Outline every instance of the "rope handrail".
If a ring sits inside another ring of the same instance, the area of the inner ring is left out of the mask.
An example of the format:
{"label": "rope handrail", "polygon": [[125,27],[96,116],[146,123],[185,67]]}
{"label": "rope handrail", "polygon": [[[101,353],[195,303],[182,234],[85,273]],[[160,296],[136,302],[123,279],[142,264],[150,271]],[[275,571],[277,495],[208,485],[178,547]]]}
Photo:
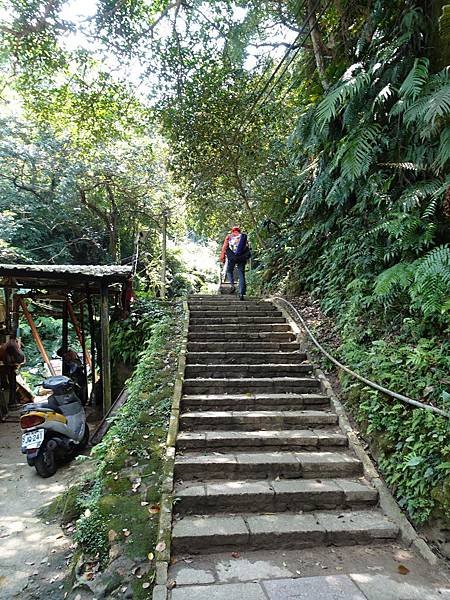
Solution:
{"label": "rope handrail", "polygon": [[284,302],[295,313],[304,329],[309,336],[316,347],[334,364],[344,371],[365,384],[365,385],[408,404],[434,412],[445,417],[450,418],[450,413],[431,405],[426,404],[408,397],[402,394],[400,394],[371,381],[355,372],[341,363],[331,355],[328,351],[323,348],[309,328],[297,309],[287,300],[279,296],[273,296],[274,299]]}

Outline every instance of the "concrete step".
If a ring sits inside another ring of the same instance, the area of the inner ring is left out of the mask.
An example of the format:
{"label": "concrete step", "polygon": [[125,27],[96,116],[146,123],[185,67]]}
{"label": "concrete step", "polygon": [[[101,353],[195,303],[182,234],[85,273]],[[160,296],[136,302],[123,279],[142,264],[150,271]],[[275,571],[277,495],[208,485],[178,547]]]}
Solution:
{"label": "concrete step", "polygon": [[306,354],[302,352],[237,352],[231,351],[229,352],[188,352],[187,357],[187,364],[242,364],[296,364],[300,364],[306,360]]}
{"label": "concrete step", "polygon": [[234,335],[244,333],[284,332],[291,332],[291,328],[289,324],[283,323],[278,324],[274,323],[224,323],[220,324],[189,324],[189,333],[199,333],[207,331],[209,333],[230,333]]}
{"label": "concrete step", "polygon": [[286,411],[274,410],[264,410],[262,411],[209,411],[187,412],[183,413],[180,418],[180,426],[183,431],[200,431],[205,429],[221,431],[227,430],[244,431],[300,429],[305,426],[319,428],[337,424],[338,418],[336,414],[331,412],[308,410],[290,410]]}
{"label": "concrete step", "polygon": [[255,377],[251,378],[199,378],[185,379],[183,386],[183,390],[184,394],[204,394],[213,393],[217,394],[224,393],[241,393],[239,394],[268,392],[273,393],[301,393],[310,392],[319,388],[320,384],[317,379],[308,377],[276,377],[260,378]]}
{"label": "concrete step", "polygon": [[234,378],[269,377],[293,377],[311,373],[313,368],[311,364],[305,362],[301,364],[255,364],[226,365],[220,364],[187,364],[185,372],[185,377],[189,379],[198,377],[203,378],[224,378],[227,374]]}
{"label": "concrete step", "polygon": [[231,319],[240,318],[283,318],[282,312],[270,307],[268,309],[260,310],[242,309],[238,310],[224,306],[223,310],[213,309],[215,310],[190,310],[190,320],[194,320],[199,318],[204,319],[233,318]]}
{"label": "concrete step", "polygon": [[237,314],[232,316],[217,316],[219,315],[208,317],[203,316],[201,317],[190,317],[189,322],[191,326],[200,325],[220,325],[222,324],[227,325],[234,324],[238,325],[251,324],[283,324],[287,322],[283,316],[262,316],[256,315],[244,316],[240,314]]}
{"label": "concrete step", "polygon": [[177,513],[182,515],[191,514],[208,514],[245,512],[249,513],[262,512],[305,511],[326,510],[370,507],[376,504],[378,499],[378,492],[364,479],[302,479],[274,480],[269,479],[256,481],[229,481],[221,480],[188,482],[184,481],[176,485],[174,495],[177,499]]}
{"label": "concrete step", "polygon": [[209,331],[209,328],[203,328],[203,332],[189,332],[188,337],[188,342],[201,341],[207,342],[210,341],[223,341],[227,343],[229,347],[234,347],[234,342],[256,342],[283,343],[295,341],[296,336],[290,332],[269,332],[231,331],[227,332],[217,331]]}
{"label": "concrete step", "polygon": [[302,449],[311,451],[315,449],[326,450],[346,447],[348,442],[347,437],[338,429],[290,429],[288,430],[266,430],[244,431],[220,431],[208,430],[191,432],[187,431],[180,431],[177,440],[177,450],[189,450],[214,449],[220,450],[250,449],[287,450],[291,449],[298,450]]}
{"label": "concrete step", "polygon": [[[249,351],[262,352],[260,351],[274,352],[281,351],[292,352],[300,350],[300,344],[297,342],[283,342],[257,341],[242,341],[239,339],[234,339],[231,347],[229,342],[219,341],[188,341],[187,348],[189,352],[225,352],[230,348],[233,352],[240,351]],[[239,338],[239,336],[234,337]]]}
{"label": "concrete step", "polygon": [[240,551],[252,549],[299,549],[309,547],[332,545],[340,546],[380,542],[396,539],[399,532],[398,527],[377,509],[354,511],[320,511],[303,514],[292,513],[262,514],[258,515],[248,514],[233,516],[187,516],[175,522],[173,528],[173,553],[215,552],[221,550]]}
{"label": "concrete step", "polygon": [[[209,302],[223,301],[226,302],[227,298],[223,296],[218,294],[214,295],[210,294],[191,294],[188,298],[189,301],[196,301],[194,300]],[[250,300],[257,300],[261,301],[263,297],[259,296],[245,296]],[[237,297],[233,297],[230,299],[234,300],[239,301]],[[230,285],[232,284],[225,283],[225,285]]]}
{"label": "concrete step", "polygon": [[225,478],[229,480],[243,479],[286,478],[304,478],[304,479],[357,477],[363,474],[362,463],[354,456],[344,449],[338,452],[326,451],[303,452],[272,451],[268,448],[266,451],[242,452],[186,452],[176,454],[175,467],[175,478],[184,480]]}
{"label": "concrete step", "polygon": [[266,410],[275,407],[279,410],[312,409],[320,410],[329,408],[330,402],[328,396],[318,393],[305,393],[301,394],[289,393],[285,394],[279,393],[252,393],[248,394],[212,394],[184,395],[182,399],[182,410]]}
{"label": "concrete step", "polygon": [[208,314],[213,312],[225,316],[229,312],[233,312],[233,314],[245,314],[248,312],[255,312],[259,314],[264,313],[269,315],[275,313],[282,314],[274,305],[266,302],[255,302],[241,301],[243,302],[227,303],[203,304],[189,302],[189,309],[192,315],[193,316],[200,316],[196,313]]}

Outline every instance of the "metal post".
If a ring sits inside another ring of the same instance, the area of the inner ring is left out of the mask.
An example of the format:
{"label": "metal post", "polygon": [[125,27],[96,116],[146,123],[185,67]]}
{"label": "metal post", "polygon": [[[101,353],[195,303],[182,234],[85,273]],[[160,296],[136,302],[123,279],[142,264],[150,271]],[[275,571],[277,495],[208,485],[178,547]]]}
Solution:
{"label": "metal post", "polygon": [[[83,350],[83,358],[84,363],[88,365],[92,368],[92,363],[90,355],[85,346],[84,324],[84,310],[83,303],[80,304],[80,324],[78,321],[72,304],[69,299],[67,304],[68,312],[71,321],[80,344]],[[85,352],[86,356],[84,356]]]}
{"label": "metal post", "polygon": [[161,274],[161,298],[164,300],[166,297],[166,271],[167,249],[167,233],[168,211],[164,210],[162,214],[163,218],[162,233],[162,251]]}
{"label": "metal post", "polygon": [[102,353],[102,380],[103,402],[103,414],[105,415],[111,407],[111,376],[110,353],[109,317],[109,309],[108,284],[101,282],[100,309],[101,345]]}
{"label": "metal post", "polygon": [[[62,342],[61,346],[62,350],[62,356],[64,357],[68,350],[68,298],[63,302],[62,313]],[[67,376],[67,366],[65,362],[64,358],[62,358],[62,374]]]}

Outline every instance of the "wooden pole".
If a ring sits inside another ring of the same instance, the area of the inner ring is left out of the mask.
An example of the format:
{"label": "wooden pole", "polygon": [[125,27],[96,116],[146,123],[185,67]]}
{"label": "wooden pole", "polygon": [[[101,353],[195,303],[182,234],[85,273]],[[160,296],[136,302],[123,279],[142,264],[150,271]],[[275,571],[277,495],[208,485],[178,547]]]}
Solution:
{"label": "wooden pole", "polygon": [[5,324],[7,333],[11,335],[12,322],[11,318],[12,302],[12,289],[9,287],[5,287]]}
{"label": "wooden pole", "polygon": [[92,364],[91,357],[88,351],[87,351],[84,338],[85,338],[83,325],[80,327],[81,320],[83,317],[83,304],[80,305],[80,324],[78,321],[72,304],[69,299],[67,303],[69,317],[75,330],[78,339],[81,346],[83,350],[83,358],[84,364],[88,364],[92,368]]}
{"label": "wooden pole", "polygon": [[[88,354],[86,346],[85,332],[84,325],[84,305],[82,302],[80,305],[80,324],[81,342],[83,358],[83,367],[85,386],[85,402],[87,403],[89,399],[88,385],[87,368],[88,358]],[[69,307],[72,306],[69,302]],[[75,322],[74,327],[76,328]],[[72,310],[73,313],[73,306]],[[70,314],[70,307],[69,312]]]}
{"label": "wooden pole", "polygon": [[162,251],[161,274],[161,299],[165,300],[166,296],[166,272],[167,250],[167,231],[168,211],[164,210],[162,214],[163,218],[162,233]]}
{"label": "wooden pole", "polygon": [[86,293],[88,312],[88,317],[90,336],[90,343],[91,365],[91,381],[93,393],[95,391],[96,375],[97,362],[96,357],[95,338],[95,334],[94,311],[93,306],[92,297],[88,289]]}
{"label": "wooden pole", "polygon": [[42,342],[35,324],[31,315],[28,309],[24,300],[19,296],[15,295],[22,309],[24,315],[30,327],[33,337],[41,355],[51,374],[51,375],[55,376],[56,374],[54,368],[49,359]]}
{"label": "wooden pole", "polygon": [[8,407],[11,408],[16,405],[16,391],[17,387],[16,376],[16,370],[14,367],[10,367],[8,376],[9,388],[9,396]]}
{"label": "wooden pole", "polygon": [[101,346],[102,352],[102,380],[103,402],[103,414],[105,415],[109,410],[111,406],[111,376],[110,353],[109,317],[109,308],[108,287],[107,283],[102,282],[101,286],[100,305]]}
{"label": "wooden pole", "polygon": [[[68,349],[68,299],[66,299],[63,304],[62,317],[62,342],[61,346],[62,350],[62,355],[64,356]],[[62,360],[62,374],[67,376],[67,366],[63,357]]]}

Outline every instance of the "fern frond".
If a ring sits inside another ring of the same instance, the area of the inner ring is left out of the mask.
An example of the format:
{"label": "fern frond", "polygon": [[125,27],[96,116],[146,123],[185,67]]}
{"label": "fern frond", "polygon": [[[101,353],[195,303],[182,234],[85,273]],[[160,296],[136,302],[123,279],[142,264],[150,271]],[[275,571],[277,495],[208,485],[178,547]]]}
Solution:
{"label": "fern frond", "polygon": [[418,58],[414,61],[414,65],[399,89],[399,93],[400,97],[410,98],[414,100],[419,96],[428,79],[429,73],[429,60],[426,58]]}
{"label": "fern frond", "polygon": [[414,284],[411,290],[411,294],[417,306],[421,308],[425,316],[439,315],[447,305],[450,298],[450,248],[447,246],[440,246],[429,252],[424,258],[420,260],[414,276]]}
{"label": "fern frond", "polygon": [[428,181],[421,181],[410,186],[404,190],[399,199],[402,205],[403,210],[406,212],[410,211],[412,207],[419,206],[424,199],[433,195],[441,188],[441,181],[437,179]]}
{"label": "fern frond", "polygon": [[385,304],[390,302],[398,293],[403,291],[409,287],[414,277],[414,263],[408,263],[400,262],[379,274],[376,280],[373,293],[376,298],[382,300]]}
{"label": "fern frond", "polygon": [[372,105],[372,113],[377,106],[385,104],[393,95],[394,91],[391,83],[386,84],[378,93],[375,98]]}
{"label": "fern frond", "polygon": [[381,128],[377,123],[373,123],[362,128],[356,130],[341,140],[336,159],[340,163],[342,175],[349,180],[353,180],[366,174],[373,161],[375,148],[379,145]]}
{"label": "fern frond", "polygon": [[371,74],[363,70],[355,76],[353,73],[356,69],[361,69],[362,65],[359,63],[350,67],[342,77],[336,88],[326,94],[324,98],[319,104],[316,109],[316,117],[321,129],[334,118],[335,118],[344,103],[351,100],[362,93],[362,91],[369,89],[371,84]]}
{"label": "fern frond", "polygon": [[446,126],[442,131],[440,137],[439,145],[435,161],[435,167],[439,170],[443,169],[445,165],[450,159],[450,126]]}
{"label": "fern frond", "polygon": [[439,88],[425,96],[420,97],[407,108],[404,113],[404,120],[406,124],[410,124],[416,122],[423,127],[434,127],[436,119],[440,118],[444,118],[450,115],[450,83],[445,83]]}

